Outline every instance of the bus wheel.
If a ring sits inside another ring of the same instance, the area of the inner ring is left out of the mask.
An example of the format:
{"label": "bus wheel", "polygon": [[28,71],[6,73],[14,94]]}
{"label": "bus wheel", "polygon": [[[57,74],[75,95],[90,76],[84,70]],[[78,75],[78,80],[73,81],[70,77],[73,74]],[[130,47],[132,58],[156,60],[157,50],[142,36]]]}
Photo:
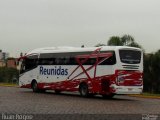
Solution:
{"label": "bus wheel", "polygon": [[89,93],[88,87],[87,84],[81,84],[79,88],[80,95],[83,97],[88,97]]}
{"label": "bus wheel", "polygon": [[39,92],[38,85],[36,81],[35,80],[32,84],[32,88],[33,92]]}
{"label": "bus wheel", "polygon": [[102,95],[102,97],[106,99],[110,99],[114,97],[114,94],[110,94],[108,95]]}

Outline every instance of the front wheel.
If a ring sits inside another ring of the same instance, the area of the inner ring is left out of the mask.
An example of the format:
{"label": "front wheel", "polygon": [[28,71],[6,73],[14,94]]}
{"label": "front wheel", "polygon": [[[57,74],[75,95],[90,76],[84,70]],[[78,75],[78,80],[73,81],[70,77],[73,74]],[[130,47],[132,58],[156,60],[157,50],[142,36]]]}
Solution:
{"label": "front wheel", "polygon": [[33,92],[39,92],[38,85],[36,81],[35,80],[32,84],[32,88]]}
{"label": "front wheel", "polygon": [[89,92],[87,84],[82,84],[81,86],[80,84],[79,91],[81,96],[84,97],[88,97],[89,93]]}

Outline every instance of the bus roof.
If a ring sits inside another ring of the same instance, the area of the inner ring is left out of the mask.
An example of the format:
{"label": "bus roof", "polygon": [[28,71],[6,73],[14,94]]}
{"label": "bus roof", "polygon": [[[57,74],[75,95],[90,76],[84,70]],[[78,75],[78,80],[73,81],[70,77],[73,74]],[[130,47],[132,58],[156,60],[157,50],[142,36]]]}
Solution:
{"label": "bus roof", "polygon": [[89,51],[93,51],[99,48],[101,48],[101,51],[110,50],[125,49],[133,49],[142,51],[140,50],[142,49],[138,48],[125,46],[102,46],[98,47],[83,47],[85,48],[79,47],[47,47],[35,49],[27,53],[27,55],[33,54],[46,53],[54,53],[69,52],[82,52]]}

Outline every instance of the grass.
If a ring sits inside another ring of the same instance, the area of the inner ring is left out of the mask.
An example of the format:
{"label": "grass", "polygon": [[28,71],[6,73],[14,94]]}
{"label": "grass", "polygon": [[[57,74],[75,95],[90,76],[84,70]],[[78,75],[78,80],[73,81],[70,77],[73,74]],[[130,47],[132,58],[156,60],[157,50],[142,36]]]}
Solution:
{"label": "grass", "polygon": [[136,97],[147,98],[160,99],[160,94],[146,93],[141,93],[143,94],[130,95],[131,96]]}
{"label": "grass", "polygon": [[0,83],[0,86],[11,87],[17,87],[18,85],[19,84],[11,83]]}
{"label": "grass", "polygon": [[142,93],[142,95],[147,96],[155,96],[160,97],[160,94],[148,93]]}

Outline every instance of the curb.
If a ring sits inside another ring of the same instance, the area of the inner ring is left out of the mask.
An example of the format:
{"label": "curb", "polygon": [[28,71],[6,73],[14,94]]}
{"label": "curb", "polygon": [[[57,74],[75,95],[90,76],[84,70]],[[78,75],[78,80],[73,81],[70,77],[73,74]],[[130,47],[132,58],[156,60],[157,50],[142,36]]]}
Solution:
{"label": "curb", "polygon": [[128,96],[134,97],[145,98],[156,99],[160,99],[160,96],[152,96],[140,95],[130,95]]}

